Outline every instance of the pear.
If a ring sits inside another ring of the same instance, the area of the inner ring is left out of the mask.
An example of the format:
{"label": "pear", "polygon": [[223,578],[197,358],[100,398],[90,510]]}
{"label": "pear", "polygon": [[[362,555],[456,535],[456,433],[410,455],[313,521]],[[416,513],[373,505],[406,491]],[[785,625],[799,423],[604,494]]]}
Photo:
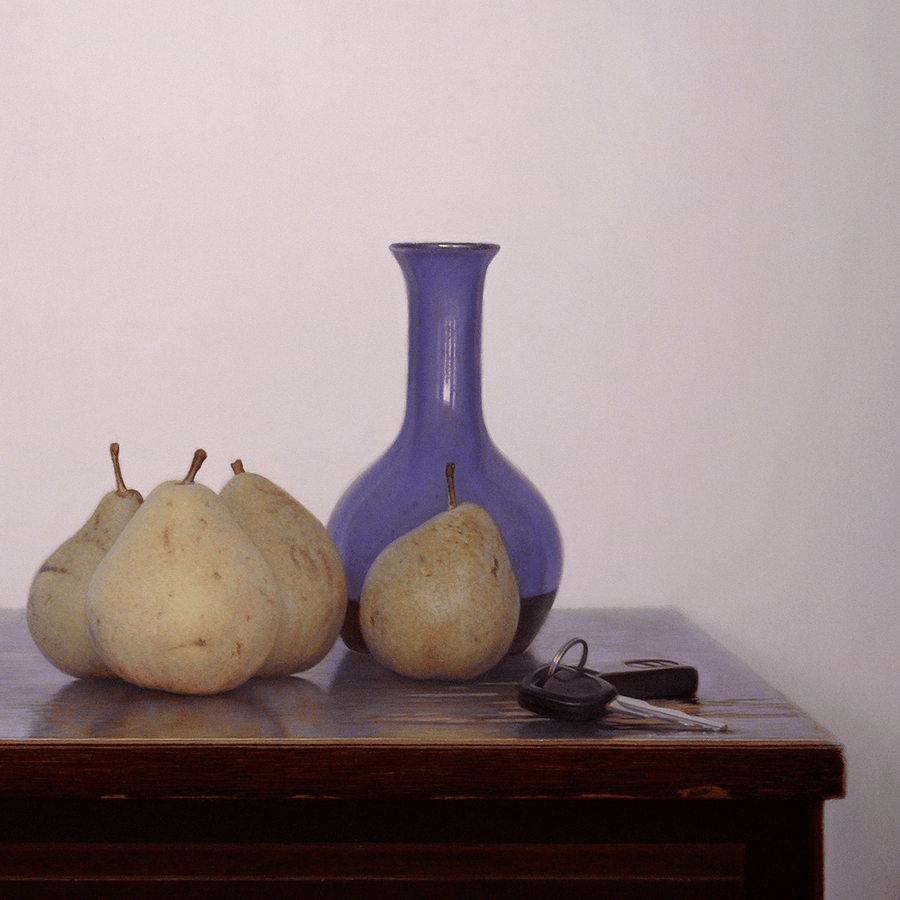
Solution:
{"label": "pear", "polygon": [[113,443],[110,447],[117,489],[106,494],[82,528],[62,544],[47,558],[34,577],[27,601],[27,622],[35,644],[50,662],[65,673],[78,677],[113,678],[113,674],[97,655],[92,644],[85,611],[85,601],[89,582],[99,564],[142,503],[142,496],[138,491],[125,487],[119,463],[119,444]]}
{"label": "pear", "polygon": [[193,480],[207,453],[198,449],[185,480],[164,482],[153,490],[97,568],[87,590],[86,609],[91,635],[100,658],[122,679],[136,685],[181,694],[211,694],[231,689],[250,679],[271,651],[280,624],[281,604],[275,579],[261,554],[213,490]]}
{"label": "pear", "polygon": [[498,527],[486,510],[476,504],[456,502],[453,462],[446,467],[449,508],[393,541],[375,559],[365,577],[360,600],[360,625],[367,648],[382,665],[410,678],[460,681],[477,677],[492,668],[508,651],[516,631],[520,603],[516,580]]}
{"label": "pear", "polygon": [[272,651],[257,673],[257,677],[278,677],[305,671],[323,659],[335,643],[343,625],[347,604],[346,578],[340,554],[323,524],[291,495],[263,476],[245,471],[241,459],[232,464],[234,475],[220,492],[220,497],[261,553],[275,577],[282,603],[282,622]]}

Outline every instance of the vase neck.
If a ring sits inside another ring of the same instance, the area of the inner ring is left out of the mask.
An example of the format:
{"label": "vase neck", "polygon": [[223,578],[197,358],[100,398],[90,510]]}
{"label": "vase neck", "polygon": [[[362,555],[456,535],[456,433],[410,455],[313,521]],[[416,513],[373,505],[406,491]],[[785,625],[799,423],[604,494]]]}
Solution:
{"label": "vase neck", "polygon": [[409,354],[406,409],[402,432],[415,439],[433,439],[440,435],[471,433],[472,437],[485,432],[481,390],[481,336],[483,288],[487,267],[499,248],[489,244],[396,244],[391,246],[406,279],[409,310]]}

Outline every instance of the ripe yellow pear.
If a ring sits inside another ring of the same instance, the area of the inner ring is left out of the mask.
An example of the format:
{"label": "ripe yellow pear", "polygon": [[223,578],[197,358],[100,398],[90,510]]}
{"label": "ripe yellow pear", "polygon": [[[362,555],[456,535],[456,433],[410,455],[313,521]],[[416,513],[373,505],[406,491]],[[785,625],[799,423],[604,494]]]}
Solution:
{"label": "ripe yellow pear", "polygon": [[449,508],[392,542],[378,555],[366,575],[360,597],[360,626],[367,647],[380,664],[410,678],[461,681],[479,676],[497,664],[510,648],[518,624],[519,598],[516,580],[499,530],[487,511],[474,503],[456,503],[452,462],[447,467]]}
{"label": "ripe yellow pear", "polygon": [[307,670],[323,659],[337,640],[345,617],[347,602],[346,578],[340,554],[323,524],[290,494],[261,475],[244,471],[241,459],[232,464],[234,475],[220,492],[220,497],[263,556],[275,578],[283,605],[281,626],[271,653],[257,672],[257,677],[272,677],[288,675]]}
{"label": "ripe yellow pear", "polygon": [[123,480],[118,457],[120,445],[113,443],[110,447],[117,489],[106,494],[82,528],[65,542],[47,558],[34,577],[27,601],[27,622],[35,644],[49,661],[63,672],[78,677],[113,678],[113,674],[98,656],[92,644],[85,611],[85,602],[89,583],[97,567],[142,503],[142,496],[138,491],[127,488]]}
{"label": "ripe yellow pear", "polygon": [[231,689],[250,679],[271,651],[280,622],[281,604],[275,579],[260,553],[215,492],[193,480],[207,454],[198,449],[185,481],[166,481],[153,490],[95,571],[87,592],[86,609],[89,626],[98,654],[110,669],[125,681],[145,687],[186,694],[210,694]]}

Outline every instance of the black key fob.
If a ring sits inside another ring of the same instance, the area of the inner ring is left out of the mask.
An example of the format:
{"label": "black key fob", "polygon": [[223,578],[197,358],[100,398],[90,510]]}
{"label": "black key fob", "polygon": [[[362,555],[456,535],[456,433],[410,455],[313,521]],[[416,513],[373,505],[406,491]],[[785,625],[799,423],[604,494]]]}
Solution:
{"label": "black key fob", "polygon": [[597,719],[605,713],[607,705],[618,695],[616,688],[596,675],[581,668],[564,667],[552,663],[539,669],[520,683],[518,691],[518,702],[523,708],[542,716],[572,721],[591,721]]}
{"label": "black key fob", "polygon": [[613,685],[619,693],[625,696],[641,699],[655,699],[691,697],[696,693],[699,682],[698,672],[696,668],[667,659],[651,658],[627,660],[618,665],[613,670],[599,672],[599,677]]}

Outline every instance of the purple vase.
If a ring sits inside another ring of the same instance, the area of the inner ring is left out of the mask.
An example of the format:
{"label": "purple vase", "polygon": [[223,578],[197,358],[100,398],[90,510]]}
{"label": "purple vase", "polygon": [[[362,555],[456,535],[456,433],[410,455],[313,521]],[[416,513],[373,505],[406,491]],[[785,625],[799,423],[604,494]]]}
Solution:
{"label": "purple vase", "polygon": [[501,531],[519,586],[521,604],[519,625],[510,653],[524,652],[541,628],[555,599],[562,571],[562,542],[552,511],[532,484],[501,454],[490,439],[483,417],[481,395],[481,344],[483,288],[487,267],[500,248],[496,244],[402,243],[390,247],[406,278],[409,313],[408,375],[405,416],[399,434],[389,449],[348,487],[332,512],[327,527],[344,560],[350,604],[341,637],[350,649],[365,652],[358,616],[360,591],[368,568],[385,545],[447,508],[446,463],[454,462],[457,499],[479,504],[489,512]]}

